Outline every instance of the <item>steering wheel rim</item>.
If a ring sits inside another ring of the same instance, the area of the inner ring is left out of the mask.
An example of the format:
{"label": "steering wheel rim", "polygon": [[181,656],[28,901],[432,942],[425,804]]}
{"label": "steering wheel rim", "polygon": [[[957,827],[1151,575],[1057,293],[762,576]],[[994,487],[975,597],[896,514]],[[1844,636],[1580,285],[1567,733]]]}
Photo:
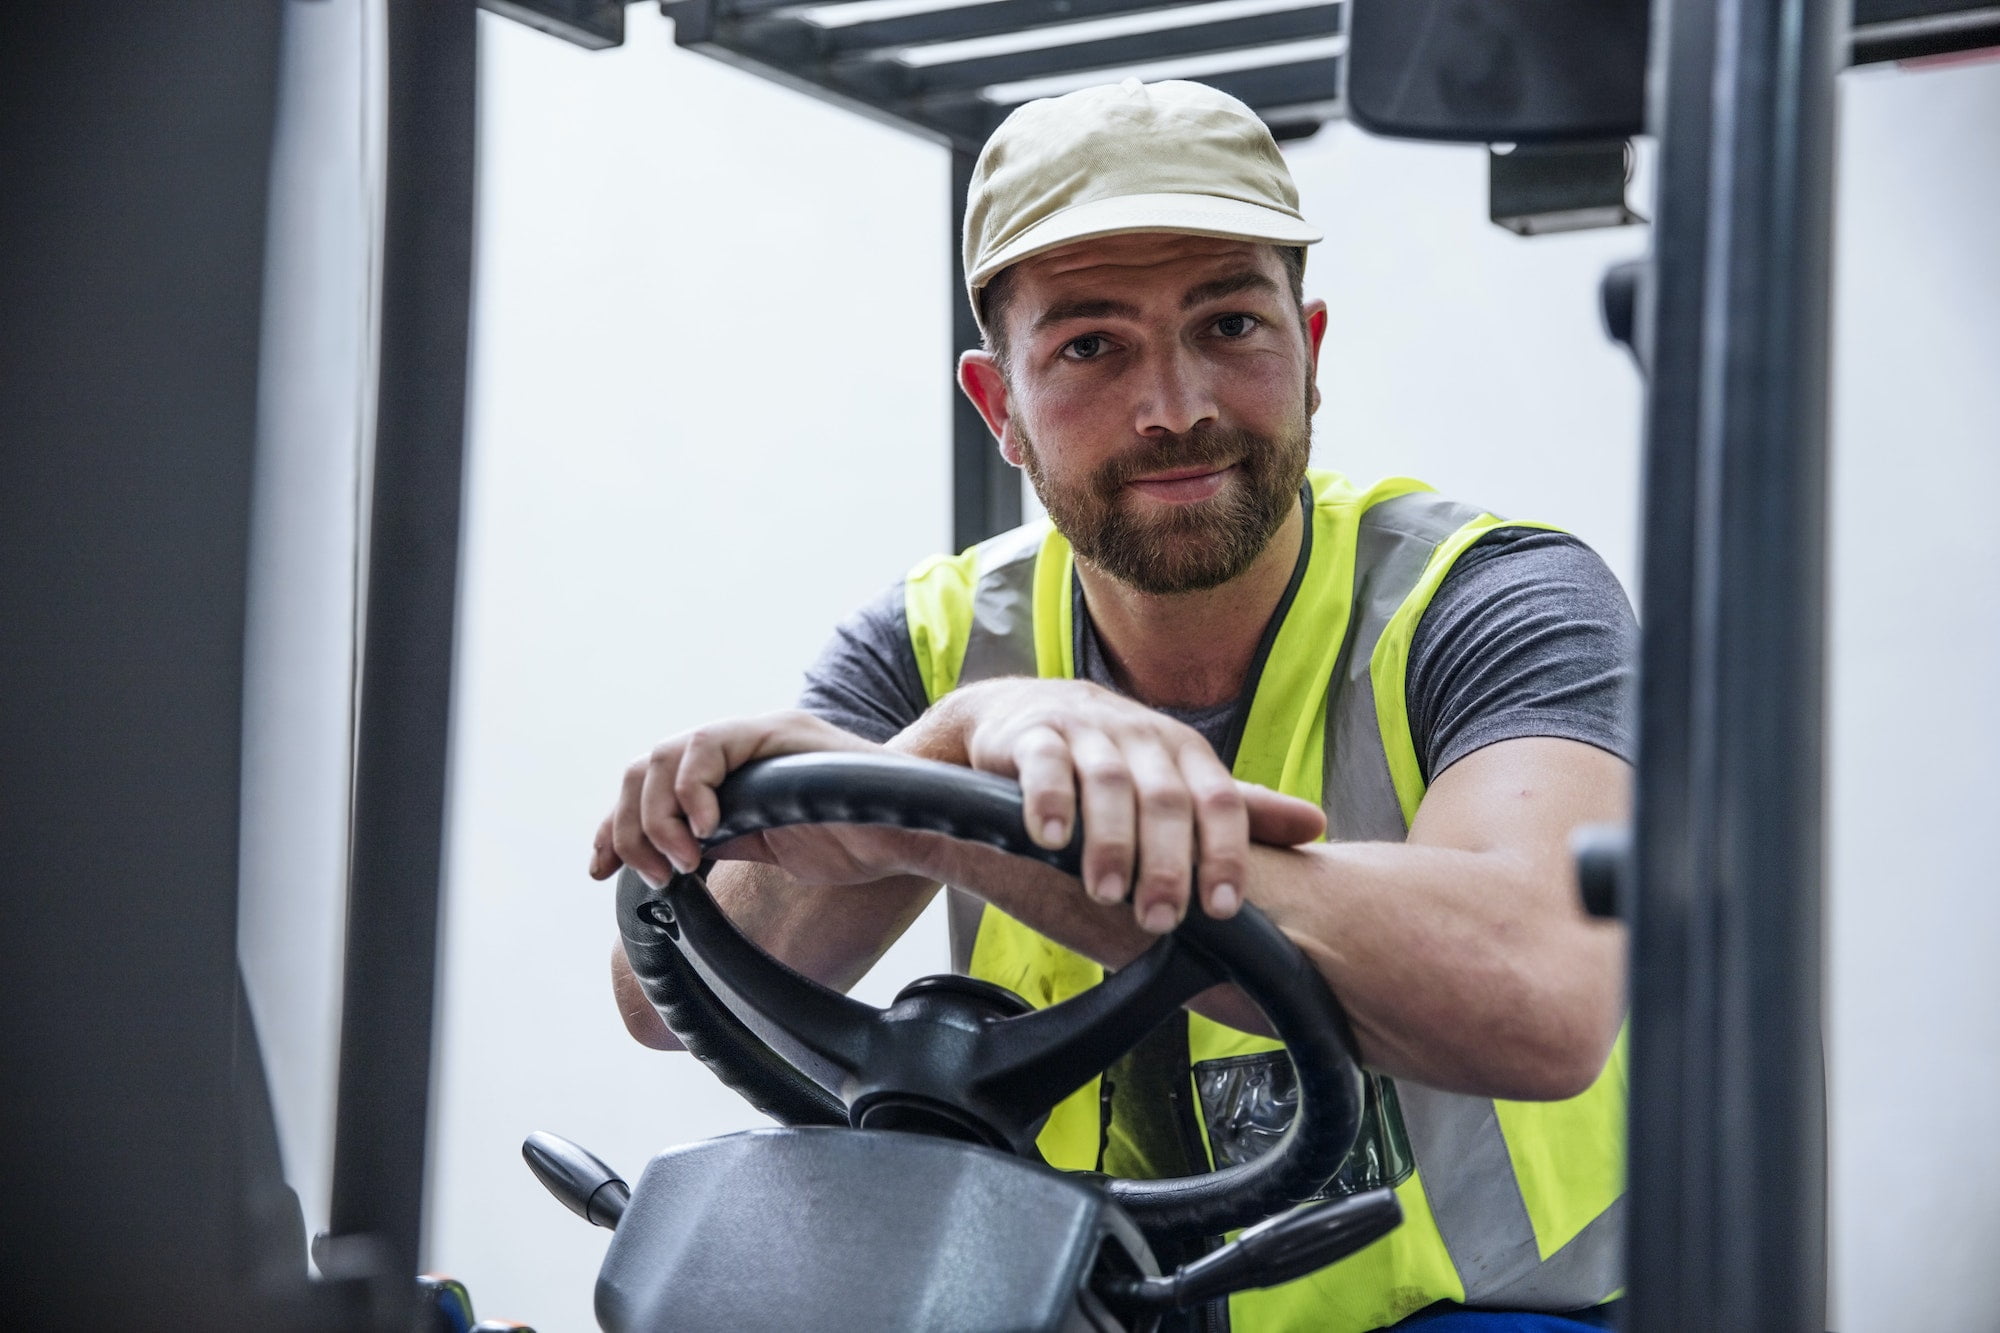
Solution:
{"label": "steering wheel rim", "polygon": [[[894,1116],[930,1116],[927,1127],[1037,1158],[1032,1139],[1050,1108],[1125,1052],[1186,999],[1220,980],[1233,981],[1264,1011],[1293,1060],[1299,1097],[1293,1122],[1269,1152],[1247,1163],[1196,1176],[1158,1180],[1104,1179],[1104,1187],[1150,1234],[1207,1236],[1251,1224],[1312,1196],[1337,1170],[1354,1143],[1362,1118],[1362,1079],[1345,1015],[1317,970],[1262,912],[1248,903],[1229,921],[1214,920],[1193,906],[1183,924],[1100,985],[1049,1008],[1020,1014],[966,978],[925,978],[880,1011],[820,985],[773,960],[732,926],[706,890],[705,866],[656,890],[628,868],[619,883],[618,918],[632,970],[665,1022],[698,1058],[760,1110],[791,1124],[895,1124]],[[769,828],[818,823],[875,824],[942,833],[1077,874],[1082,834],[1063,849],[1042,848],[1025,834],[1019,788],[1007,779],[950,765],[886,755],[832,753],[791,756],[745,765],[717,790],[723,816],[705,848]]]}

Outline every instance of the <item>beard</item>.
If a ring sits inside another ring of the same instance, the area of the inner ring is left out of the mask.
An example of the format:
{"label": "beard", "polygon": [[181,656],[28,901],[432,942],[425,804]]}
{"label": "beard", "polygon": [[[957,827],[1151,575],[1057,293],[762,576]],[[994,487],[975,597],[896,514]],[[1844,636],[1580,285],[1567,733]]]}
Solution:
{"label": "beard", "polygon": [[[1144,449],[1112,461],[1076,483],[1054,480],[1018,417],[1010,422],[1032,484],[1055,526],[1070,543],[1077,556],[1129,586],[1151,595],[1185,594],[1215,588],[1241,575],[1263,552],[1297,501],[1310,456],[1310,428],[1303,414],[1296,428],[1273,438],[1234,428],[1208,428],[1152,439]],[[1220,468],[1235,464],[1237,470],[1213,497],[1151,514],[1135,513],[1125,483],[1148,473],[1201,466]]]}

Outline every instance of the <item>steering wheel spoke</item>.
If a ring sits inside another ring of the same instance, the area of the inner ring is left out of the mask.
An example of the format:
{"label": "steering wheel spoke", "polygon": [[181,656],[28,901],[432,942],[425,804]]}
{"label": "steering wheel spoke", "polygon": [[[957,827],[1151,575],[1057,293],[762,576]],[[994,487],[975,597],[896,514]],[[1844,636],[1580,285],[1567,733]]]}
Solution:
{"label": "steering wheel spoke", "polygon": [[1068,1095],[1127,1052],[1191,998],[1224,978],[1169,935],[1098,985],[1051,1007],[994,1025],[970,1081],[990,1103],[1007,1108],[1023,1124],[1040,1119]]}
{"label": "steering wheel spoke", "polygon": [[855,1073],[865,1067],[878,1012],[777,962],[742,935],[715,902],[700,874],[676,876],[654,901],[671,912],[671,922],[662,922],[689,946],[681,950],[705,982],[752,1032],[825,1090],[840,1098]]}

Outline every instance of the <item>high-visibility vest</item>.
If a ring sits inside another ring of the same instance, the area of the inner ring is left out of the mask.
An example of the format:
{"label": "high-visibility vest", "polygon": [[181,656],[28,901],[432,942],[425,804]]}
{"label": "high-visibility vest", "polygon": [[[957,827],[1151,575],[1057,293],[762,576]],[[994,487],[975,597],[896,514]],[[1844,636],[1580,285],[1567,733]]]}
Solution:
{"label": "high-visibility vest", "polygon": [[[1616,1295],[1621,1285],[1626,1070],[1622,1035],[1599,1078],[1580,1096],[1557,1102],[1506,1101],[1456,1094],[1371,1075],[1364,1137],[1325,1194],[1393,1184],[1406,1221],[1385,1239],[1302,1280],[1230,1298],[1230,1325],[1237,1330],[1377,1330],[1439,1300],[1499,1308],[1558,1311],[1590,1307]],[[1520,526],[1442,498],[1412,479],[1390,479],[1365,490],[1332,473],[1312,471],[1307,564],[1256,682],[1233,768],[1236,777],[1321,804],[1332,840],[1402,841],[1426,789],[1406,712],[1406,668],[1417,623],[1456,559],[1488,531]],[[959,685],[1002,676],[1075,677],[1077,616],[1072,550],[1045,520],[918,566],[904,583],[910,643],[932,703]],[[1186,1093],[1155,1079],[1199,1124],[1201,1169],[1252,1155],[1289,1120],[1291,1072],[1275,1042],[1186,1015]],[[1100,982],[1103,968],[956,889],[949,908],[956,963],[1047,1007]],[[1096,1078],[1054,1109],[1038,1142],[1048,1162],[1063,1169],[1120,1169],[1121,1125]]]}

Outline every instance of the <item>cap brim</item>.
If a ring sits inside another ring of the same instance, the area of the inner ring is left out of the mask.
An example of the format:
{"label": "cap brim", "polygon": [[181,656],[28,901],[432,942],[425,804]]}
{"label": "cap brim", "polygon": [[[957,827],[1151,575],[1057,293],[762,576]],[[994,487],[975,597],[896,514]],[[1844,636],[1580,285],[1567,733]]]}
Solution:
{"label": "cap brim", "polygon": [[1079,204],[1045,218],[993,253],[967,277],[968,287],[977,290],[1003,269],[1028,258],[1078,241],[1120,234],[1164,232],[1220,237],[1286,245],[1311,245],[1323,239],[1322,233],[1294,215],[1260,205],[1218,196],[1186,194],[1123,195]]}

